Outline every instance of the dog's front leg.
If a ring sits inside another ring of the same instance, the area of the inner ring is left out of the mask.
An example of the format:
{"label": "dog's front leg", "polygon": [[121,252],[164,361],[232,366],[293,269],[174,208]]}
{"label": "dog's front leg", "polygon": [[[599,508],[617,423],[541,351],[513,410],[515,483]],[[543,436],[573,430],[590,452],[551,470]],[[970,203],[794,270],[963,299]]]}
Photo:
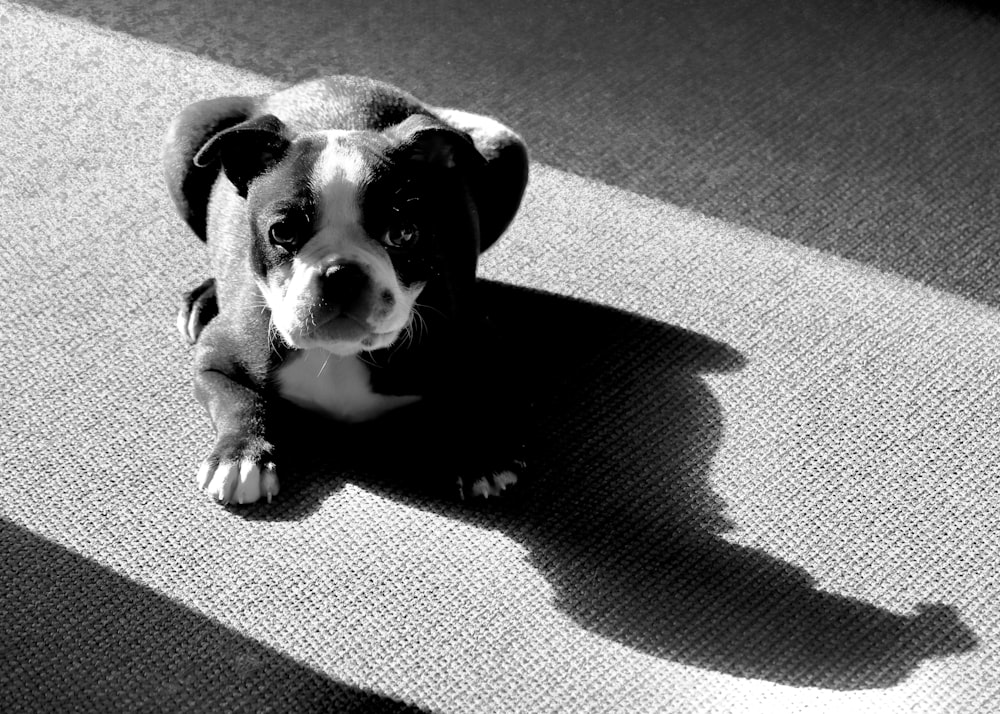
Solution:
{"label": "dog's front leg", "polygon": [[264,396],[253,388],[239,382],[226,372],[207,366],[198,372],[195,379],[196,397],[209,414],[216,431],[216,441],[211,453],[201,464],[197,477],[198,487],[223,503],[249,504],[265,496],[269,500],[278,493],[279,485],[274,462],[274,447],[267,434],[266,402]]}

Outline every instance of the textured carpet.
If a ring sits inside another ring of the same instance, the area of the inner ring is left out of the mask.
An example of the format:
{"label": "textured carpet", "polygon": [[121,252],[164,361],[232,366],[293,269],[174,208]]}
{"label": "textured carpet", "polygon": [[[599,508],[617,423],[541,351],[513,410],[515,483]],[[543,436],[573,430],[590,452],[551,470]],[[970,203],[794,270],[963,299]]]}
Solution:
{"label": "textured carpet", "polygon": [[[528,3],[222,3],[39,0],[0,4],[0,259],[3,265],[0,418],[0,706],[4,711],[861,712],[991,712],[1000,709],[1000,275],[998,270],[1000,21],[984,5],[911,0],[872,2]],[[159,144],[169,117],[196,98],[265,89],[325,72],[369,74],[397,83],[429,101],[494,114],[520,130],[533,150],[532,176],[522,214],[482,263],[483,292],[501,334],[520,347],[514,369],[534,393],[535,475],[519,502],[482,512],[427,494],[415,469],[332,457],[334,435],[303,434],[300,455],[275,504],[223,509],[196,491],[193,472],[211,442],[210,424],[191,394],[191,353],[173,332],[176,297],[205,276],[204,251],[174,215],[159,174]]]}

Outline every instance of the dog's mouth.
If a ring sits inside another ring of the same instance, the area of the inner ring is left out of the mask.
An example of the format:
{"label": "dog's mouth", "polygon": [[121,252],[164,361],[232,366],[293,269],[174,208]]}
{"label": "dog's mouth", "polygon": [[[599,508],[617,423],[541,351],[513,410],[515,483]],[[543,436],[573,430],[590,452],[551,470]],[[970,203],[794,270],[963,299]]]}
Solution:
{"label": "dog's mouth", "polygon": [[308,332],[308,338],[339,342],[360,342],[366,337],[376,333],[367,322],[348,314],[340,314],[328,317],[318,322],[314,328]]}
{"label": "dog's mouth", "polygon": [[303,342],[324,344],[330,346],[334,345],[347,347],[352,346],[359,349],[377,349],[392,343],[396,337],[396,332],[382,332],[367,321],[346,313],[343,313],[327,317],[317,322],[315,326],[302,335]]}

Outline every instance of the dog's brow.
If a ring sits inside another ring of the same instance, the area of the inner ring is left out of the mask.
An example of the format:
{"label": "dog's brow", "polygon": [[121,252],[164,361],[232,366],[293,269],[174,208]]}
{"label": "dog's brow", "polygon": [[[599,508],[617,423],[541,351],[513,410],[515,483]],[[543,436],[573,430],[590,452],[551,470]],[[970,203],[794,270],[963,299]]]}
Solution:
{"label": "dog's brow", "polygon": [[367,169],[363,154],[359,147],[353,145],[344,137],[335,135],[339,132],[330,132],[327,145],[318,160],[312,179],[321,209],[321,222],[335,224],[356,223],[360,221],[359,193],[366,180]]}

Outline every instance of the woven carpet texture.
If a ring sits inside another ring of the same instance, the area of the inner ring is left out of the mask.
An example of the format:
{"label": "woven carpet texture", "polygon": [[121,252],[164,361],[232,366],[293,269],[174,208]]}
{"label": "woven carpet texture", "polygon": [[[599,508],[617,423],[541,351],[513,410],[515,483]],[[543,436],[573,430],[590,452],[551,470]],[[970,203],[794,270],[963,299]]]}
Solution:
{"label": "woven carpet texture", "polygon": [[[0,306],[0,465],[0,710],[14,712],[807,712],[1000,712],[1000,232],[1000,21],[985,5],[931,0],[628,2],[243,2],[0,0]],[[340,460],[336,434],[310,434],[274,503],[225,509],[198,492],[193,476],[212,439],[210,423],[192,396],[192,355],[173,328],[178,296],[208,275],[204,249],[174,214],[159,171],[160,140],[172,114],[199,97],[268,90],[325,73],[364,74],[390,81],[435,104],[492,114],[518,129],[532,150],[532,173],[522,212],[481,264],[483,296],[517,356],[509,366],[532,392],[533,474],[520,501],[479,510],[427,493],[422,463],[375,470],[362,458]]]}

